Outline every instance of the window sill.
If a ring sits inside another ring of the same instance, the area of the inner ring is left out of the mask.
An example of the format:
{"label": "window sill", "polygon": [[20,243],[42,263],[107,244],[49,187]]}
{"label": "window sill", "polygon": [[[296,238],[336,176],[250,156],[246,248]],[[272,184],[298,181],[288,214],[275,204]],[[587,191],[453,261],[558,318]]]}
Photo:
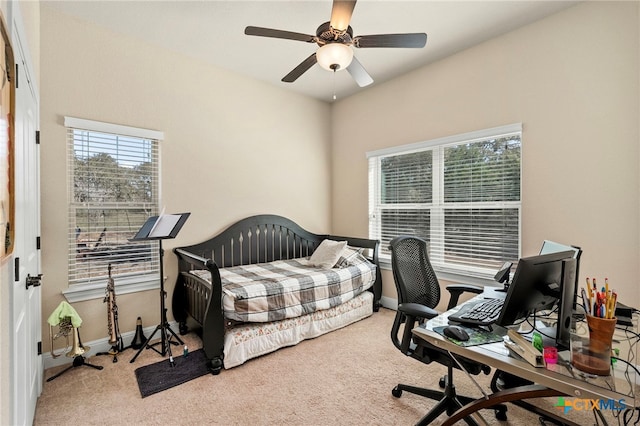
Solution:
{"label": "window sill", "polygon": [[[61,292],[70,304],[71,303],[104,298],[106,291],[107,281],[82,284],[78,284],[70,286]],[[148,290],[159,289],[159,281],[157,277],[137,277],[133,278],[116,279],[115,289],[117,295],[139,292]]]}
{"label": "window sill", "polygon": [[[472,284],[475,285],[501,288],[501,285],[491,278],[469,275],[447,271],[438,270],[434,269],[438,279],[444,281],[452,283]],[[379,261],[381,269],[392,270],[390,260],[382,259]]]}

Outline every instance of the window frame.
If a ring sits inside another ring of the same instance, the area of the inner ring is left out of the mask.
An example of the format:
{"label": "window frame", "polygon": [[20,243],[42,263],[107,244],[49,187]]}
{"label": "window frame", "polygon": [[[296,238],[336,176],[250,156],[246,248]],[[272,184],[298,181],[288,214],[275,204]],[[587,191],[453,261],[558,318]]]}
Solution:
{"label": "window frame", "polygon": [[[74,154],[69,152],[70,147],[69,133],[75,130],[107,134],[128,138],[146,139],[155,145],[156,156],[155,173],[157,193],[151,205],[152,209],[151,215],[157,214],[161,205],[160,196],[161,179],[160,168],[160,143],[164,138],[164,133],[159,131],[70,117],[64,117],[64,125],[66,129],[65,144],[68,159],[73,158]],[[159,262],[149,270],[143,273],[114,276],[118,295],[160,288],[160,276]],[[107,276],[101,278],[91,279],[70,284],[62,292],[66,299],[71,303],[80,301],[103,298],[107,282]],[[67,201],[67,209],[70,216],[75,205],[71,188],[73,180],[73,166],[68,163],[67,168],[66,183],[69,189],[69,193]],[[68,223],[69,232],[71,232],[71,224],[75,225],[75,220],[69,216]],[[66,265],[68,275],[72,266],[70,258]],[[71,256],[71,246],[69,242],[67,251]],[[122,206],[126,208],[130,206]]]}
{"label": "window frame", "polygon": [[[369,163],[368,169],[369,205],[369,238],[381,238],[383,234],[382,211],[389,208],[406,209],[428,209],[430,213],[430,231],[432,236],[439,234],[440,241],[444,242],[444,212],[447,208],[444,199],[444,151],[447,146],[459,144],[478,142],[483,140],[503,137],[518,134],[520,139],[520,196],[518,201],[456,203],[452,208],[458,208],[466,206],[470,208],[485,208],[489,207],[512,208],[517,209],[518,213],[517,240],[517,257],[521,256],[522,219],[522,123],[516,123],[508,125],[497,127],[409,144],[372,151],[365,153]],[[406,203],[390,204],[381,208],[382,189],[380,159],[387,157],[420,152],[427,150],[432,150],[432,203],[420,203],[414,204]],[[465,280],[465,282],[485,285],[493,282],[494,271],[487,268],[461,267],[443,265],[444,244],[440,252],[430,253],[434,269],[440,278],[453,281]],[[390,256],[382,250],[380,254],[380,263],[383,268],[391,269]]]}

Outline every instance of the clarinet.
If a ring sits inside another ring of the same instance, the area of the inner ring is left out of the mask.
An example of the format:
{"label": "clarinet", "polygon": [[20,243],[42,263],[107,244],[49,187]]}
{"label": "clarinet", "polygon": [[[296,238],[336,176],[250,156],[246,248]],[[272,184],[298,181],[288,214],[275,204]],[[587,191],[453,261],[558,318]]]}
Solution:
{"label": "clarinet", "polygon": [[113,362],[117,362],[117,354],[123,350],[124,346],[122,336],[120,335],[118,323],[118,310],[116,302],[115,285],[111,272],[111,263],[108,266],[108,278],[106,290],[106,295],[103,302],[107,304],[107,314],[109,341],[111,348],[109,354],[113,356]]}

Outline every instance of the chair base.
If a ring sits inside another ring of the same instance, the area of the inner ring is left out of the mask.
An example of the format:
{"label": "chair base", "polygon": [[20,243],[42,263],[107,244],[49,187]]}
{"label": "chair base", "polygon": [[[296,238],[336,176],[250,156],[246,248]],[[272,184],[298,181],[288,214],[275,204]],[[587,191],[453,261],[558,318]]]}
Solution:
{"label": "chair base", "polygon": [[[423,418],[418,421],[417,425],[428,425],[445,412],[449,416],[465,405],[476,400],[476,398],[458,395],[453,384],[453,368],[449,366],[447,375],[444,379],[444,390],[440,391],[412,386],[403,384],[398,384],[392,391],[392,395],[399,398],[404,391],[431,399],[439,401]],[[495,415],[498,420],[507,420],[506,412],[507,408],[503,403],[489,408],[495,411]],[[478,423],[470,417],[464,419],[467,424],[471,426],[478,426]]]}

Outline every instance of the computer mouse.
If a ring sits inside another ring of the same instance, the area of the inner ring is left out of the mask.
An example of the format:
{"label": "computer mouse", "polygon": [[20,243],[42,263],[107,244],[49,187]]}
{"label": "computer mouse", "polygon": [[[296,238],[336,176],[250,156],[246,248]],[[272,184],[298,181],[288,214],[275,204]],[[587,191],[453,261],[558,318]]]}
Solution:
{"label": "computer mouse", "polygon": [[469,340],[469,335],[464,329],[459,326],[452,325],[444,328],[442,333],[446,336],[459,341],[465,341]]}

